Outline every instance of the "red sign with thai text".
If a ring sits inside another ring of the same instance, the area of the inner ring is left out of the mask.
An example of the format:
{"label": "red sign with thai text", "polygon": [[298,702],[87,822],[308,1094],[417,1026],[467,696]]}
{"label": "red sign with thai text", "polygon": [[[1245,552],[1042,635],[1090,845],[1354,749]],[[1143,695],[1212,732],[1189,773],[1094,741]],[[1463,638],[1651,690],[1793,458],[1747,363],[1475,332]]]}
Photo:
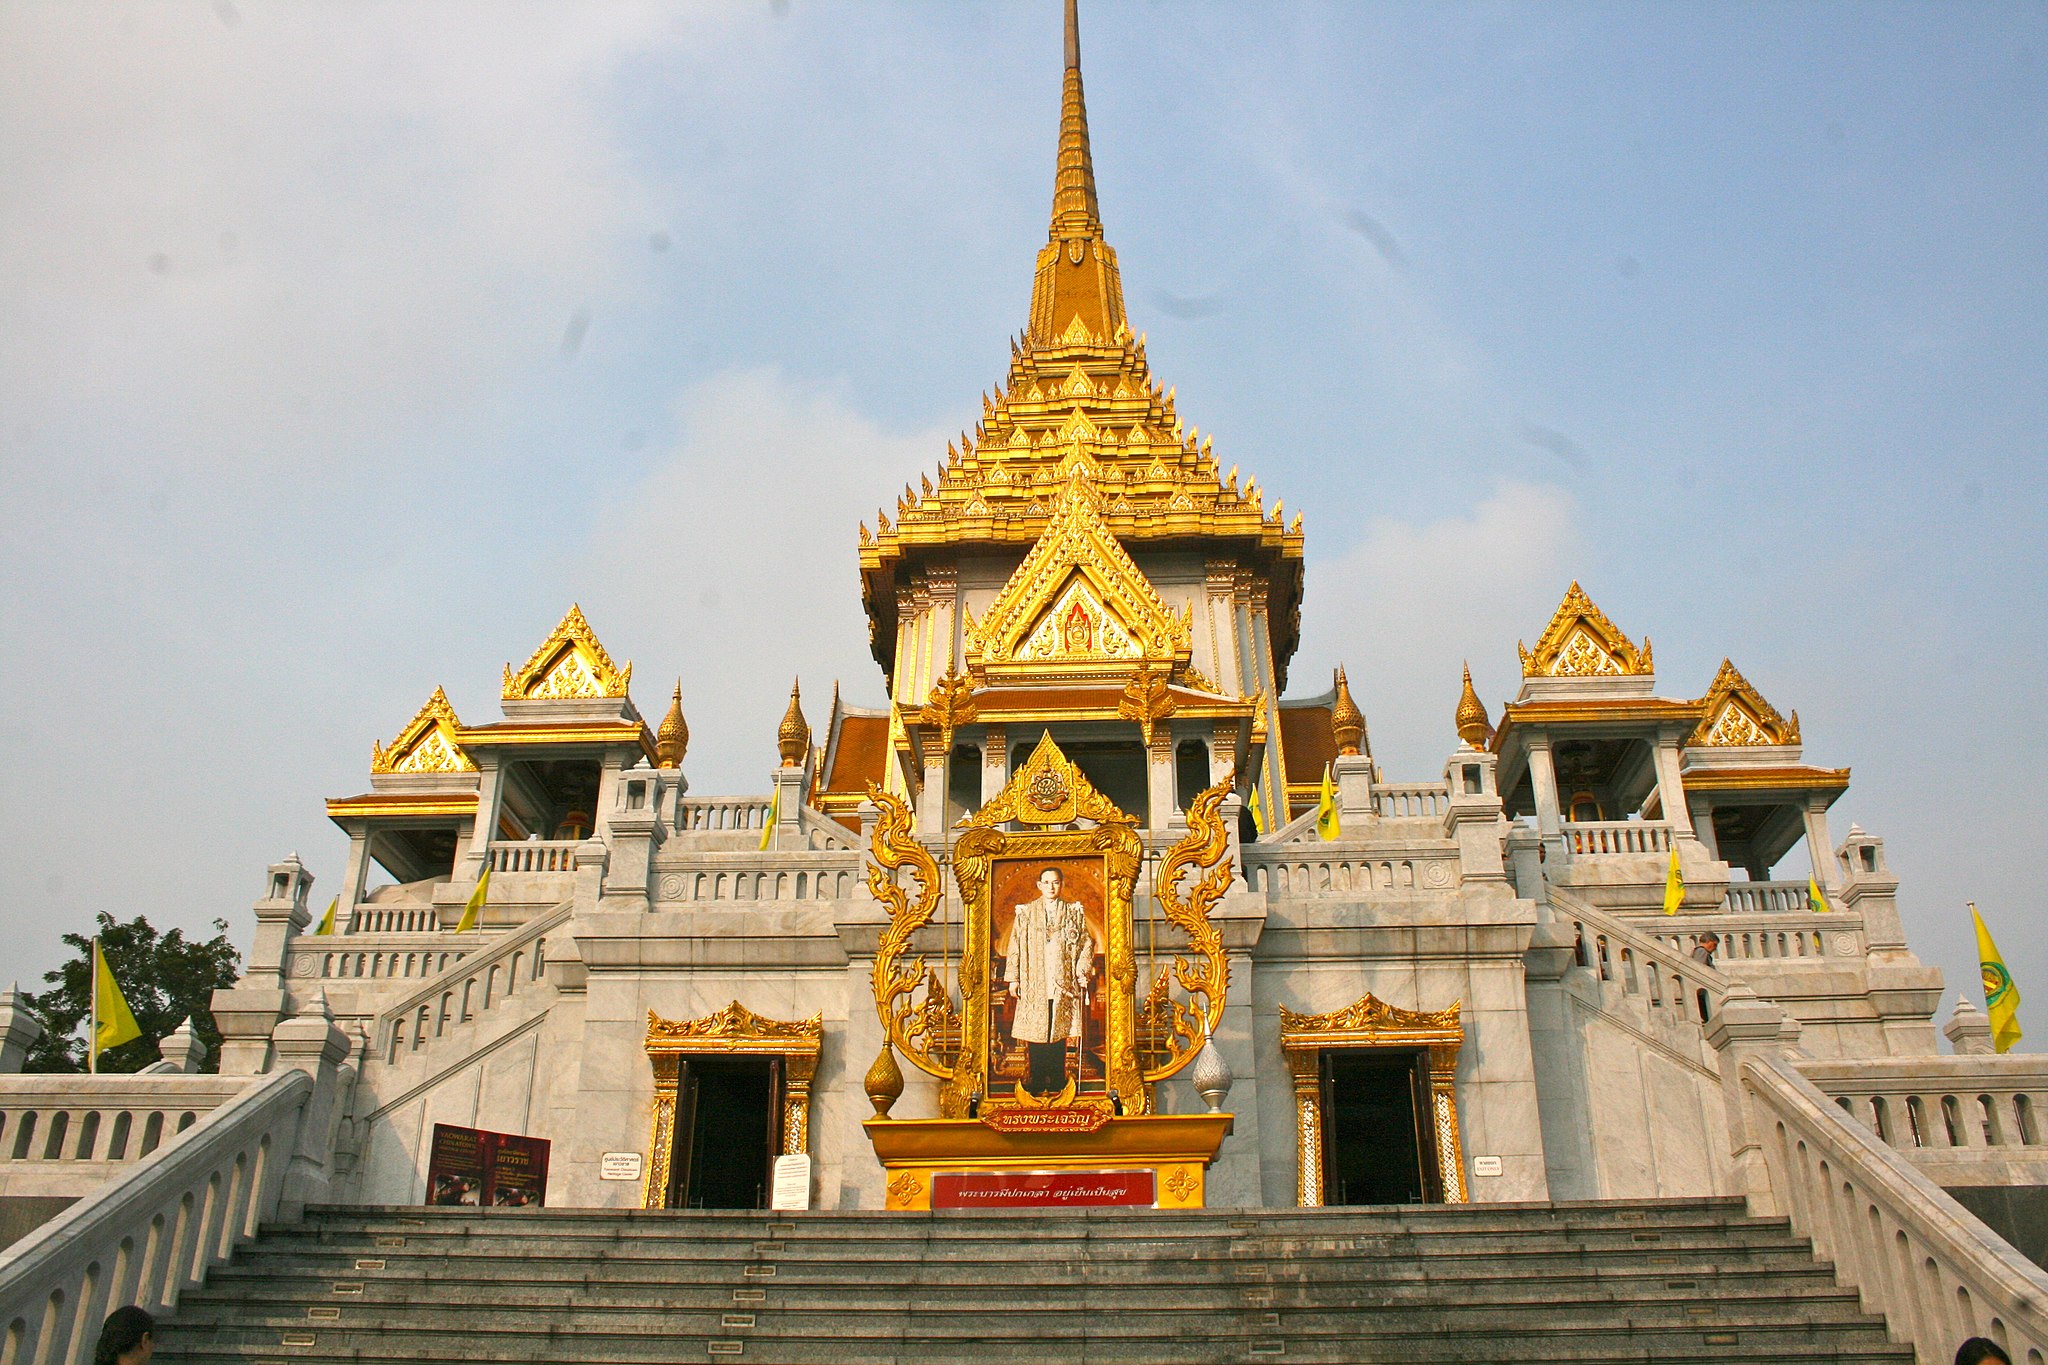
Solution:
{"label": "red sign with thai text", "polygon": [[1155,1176],[1151,1170],[1113,1171],[1069,1172],[941,1172],[933,1177],[931,1205],[934,1209],[1139,1206],[1150,1207],[1156,1204]]}

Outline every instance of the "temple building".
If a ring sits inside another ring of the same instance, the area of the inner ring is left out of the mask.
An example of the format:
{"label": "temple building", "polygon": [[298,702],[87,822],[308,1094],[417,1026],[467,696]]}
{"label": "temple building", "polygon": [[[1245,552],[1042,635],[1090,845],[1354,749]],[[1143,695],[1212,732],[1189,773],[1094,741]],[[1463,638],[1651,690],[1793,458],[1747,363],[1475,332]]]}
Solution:
{"label": "temple building", "polygon": [[363,790],[327,802],[350,847],[338,887],[320,889],[295,857],[269,868],[242,983],[215,996],[223,1077],[317,1076],[284,1204],[426,1204],[438,1129],[539,1140],[549,1155],[530,1196],[553,1208],[905,1210],[1023,1206],[1078,1189],[1095,1202],[1169,1210],[1739,1197],[1787,1216],[1873,1294],[1892,1282],[1853,1252],[1854,1227],[1814,1212],[1851,1169],[1871,1225],[1926,1250],[1927,1281],[1990,1296],[2025,1264],[1951,1198],[2021,1238],[2012,1189],[2048,1185],[2039,1118],[2048,1072],[1992,1051],[1985,1017],[1966,1002],[1937,1034],[1943,978],[1906,944],[1883,839],[1837,817],[1851,770],[1808,761],[1796,713],[1768,699],[1728,660],[1712,678],[1658,678],[1649,641],[1611,620],[1576,581],[1519,644],[1520,690],[1489,708],[1466,676],[1444,678],[1440,770],[1384,773],[1347,676],[1291,678],[1304,590],[1303,521],[1184,422],[1131,326],[1097,194],[1071,0],[1053,196],[1025,325],[978,420],[850,535],[878,675],[790,698],[777,734],[759,736],[768,789],[744,798],[694,794],[681,686],[656,718],[578,606],[502,680],[501,718],[464,720],[439,689],[372,749]]}

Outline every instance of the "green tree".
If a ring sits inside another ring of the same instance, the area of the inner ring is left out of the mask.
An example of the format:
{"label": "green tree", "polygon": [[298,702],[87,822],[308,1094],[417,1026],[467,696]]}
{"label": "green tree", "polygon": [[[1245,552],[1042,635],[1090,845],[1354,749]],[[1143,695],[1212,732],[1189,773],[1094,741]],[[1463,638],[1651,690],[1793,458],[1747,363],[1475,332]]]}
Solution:
{"label": "green tree", "polygon": [[[216,1070],[221,1040],[209,1010],[213,990],[233,985],[239,976],[240,955],[227,938],[227,922],[215,919],[216,937],[202,942],[188,941],[178,928],[160,935],[141,915],[123,924],[102,910],[97,916],[101,949],[141,1032],[140,1037],[101,1054],[98,1069],[110,1073],[132,1073],[158,1060],[158,1043],[188,1018],[209,1051],[205,1069]],[[25,996],[25,1002],[47,1030],[24,1061],[28,1072],[81,1072],[87,1068],[87,1029],[90,1016],[92,971],[91,937],[70,932],[61,938],[77,955],[43,977],[50,989]]]}

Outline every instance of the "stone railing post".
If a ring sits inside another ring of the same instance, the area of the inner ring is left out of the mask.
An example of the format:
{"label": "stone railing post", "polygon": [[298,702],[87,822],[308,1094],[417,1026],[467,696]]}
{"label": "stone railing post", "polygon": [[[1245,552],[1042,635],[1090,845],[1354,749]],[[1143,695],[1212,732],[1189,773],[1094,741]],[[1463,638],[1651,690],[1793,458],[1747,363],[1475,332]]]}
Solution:
{"label": "stone railing post", "polygon": [[1497,793],[1495,779],[1496,755],[1465,746],[1451,756],[1444,767],[1449,802],[1443,823],[1444,835],[1459,844],[1463,884],[1507,887],[1508,879],[1503,853],[1502,822],[1503,805]]}
{"label": "stone railing post", "polygon": [[617,907],[646,909],[652,861],[667,834],[660,808],[660,771],[649,767],[621,771],[614,785],[614,807],[608,818],[611,853],[601,889],[607,899],[622,898],[637,904]]}
{"label": "stone railing post", "polygon": [[302,1012],[276,1025],[271,1044],[279,1068],[304,1071],[315,1083],[306,1103],[285,1173],[280,1197],[279,1218],[297,1222],[307,1204],[327,1201],[330,1195],[334,1133],[339,1121],[340,1068],[350,1053],[349,1038],[335,1023],[323,991]]}
{"label": "stone railing post", "polygon": [[46,1032],[41,1023],[28,1009],[18,983],[0,994],[0,1074],[19,1073],[29,1052]]}
{"label": "stone railing post", "polygon": [[1747,1197],[1753,1210],[1768,1217],[1780,1213],[1752,1113],[1741,1085],[1741,1065],[1750,1058],[1782,1055],[1786,1017],[1777,1002],[1759,998],[1746,986],[1738,983],[1730,987],[1704,1031],[1706,1039],[1717,1052],[1733,1160],[1740,1192]]}
{"label": "stone railing post", "polygon": [[1347,837],[1352,837],[1352,831],[1364,833],[1366,819],[1375,814],[1372,773],[1373,759],[1362,754],[1341,755],[1332,761],[1332,777],[1337,790],[1340,823]]}
{"label": "stone railing post", "polygon": [[270,1068],[272,1034],[288,1008],[285,984],[287,950],[291,941],[311,923],[308,895],[313,879],[294,854],[268,869],[266,895],[253,904],[257,924],[244,977],[233,987],[213,992],[210,1008],[222,1037],[220,1072],[227,1075],[256,1075]]}
{"label": "stone railing post", "polygon": [[1944,1027],[1943,1032],[1957,1055],[1995,1055],[1995,1048],[1992,1030],[1987,1016],[1967,997],[1959,996],[1950,1019]]}
{"label": "stone railing post", "polygon": [[189,1018],[159,1043],[160,1062],[158,1066],[178,1074],[196,1074],[201,1071],[209,1054],[207,1046],[195,1033],[192,1022]]}

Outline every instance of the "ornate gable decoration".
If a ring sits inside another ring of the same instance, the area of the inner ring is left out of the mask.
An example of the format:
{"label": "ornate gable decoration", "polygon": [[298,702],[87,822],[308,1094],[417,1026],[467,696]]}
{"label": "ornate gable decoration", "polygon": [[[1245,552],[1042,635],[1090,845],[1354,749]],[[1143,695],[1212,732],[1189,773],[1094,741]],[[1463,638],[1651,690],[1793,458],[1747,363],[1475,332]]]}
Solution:
{"label": "ornate gable decoration", "polygon": [[1533,650],[1519,644],[1523,677],[1647,676],[1653,672],[1651,642],[1646,636],[1639,650],[1574,582]]}
{"label": "ornate gable decoration", "polygon": [[475,772],[475,764],[457,743],[456,733],[460,723],[442,688],[437,687],[420,711],[401,729],[388,747],[374,743],[370,770],[373,775]]}
{"label": "ornate gable decoration", "polygon": [[1791,746],[1800,744],[1800,728],[1796,711],[1787,719],[1769,704],[1726,658],[1702,701],[1706,715],[1686,743],[1693,747]]}
{"label": "ornate gable decoration", "polygon": [[602,699],[627,697],[632,665],[616,668],[576,604],[572,607],[555,629],[518,672],[506,665],[502,700]]}
{"label": "ornate gable decoration", "polygon": [[1178,613],[1168,606],[1128,555],[1096,510],[1092,484],[1077,477],[1062,492],[1045,529],[981,621],[968,618],[966,654],[970,674],[1052,672],[1057,674],[1119,672],[1132,665],[1158,664],[1175,673],[1183,672],[1189,660],[1192,608]]}
{"label": "ornate gable decoration", "polygon": [[720,1050],[817,1051],[822,1037],[822,1015],[816,1013],[804,1019],[791,1021],[778,1020],[759,1015],[735,1000],[729,1005],[697,1020],[668,1020],[649,1009],[646,1050]]}

